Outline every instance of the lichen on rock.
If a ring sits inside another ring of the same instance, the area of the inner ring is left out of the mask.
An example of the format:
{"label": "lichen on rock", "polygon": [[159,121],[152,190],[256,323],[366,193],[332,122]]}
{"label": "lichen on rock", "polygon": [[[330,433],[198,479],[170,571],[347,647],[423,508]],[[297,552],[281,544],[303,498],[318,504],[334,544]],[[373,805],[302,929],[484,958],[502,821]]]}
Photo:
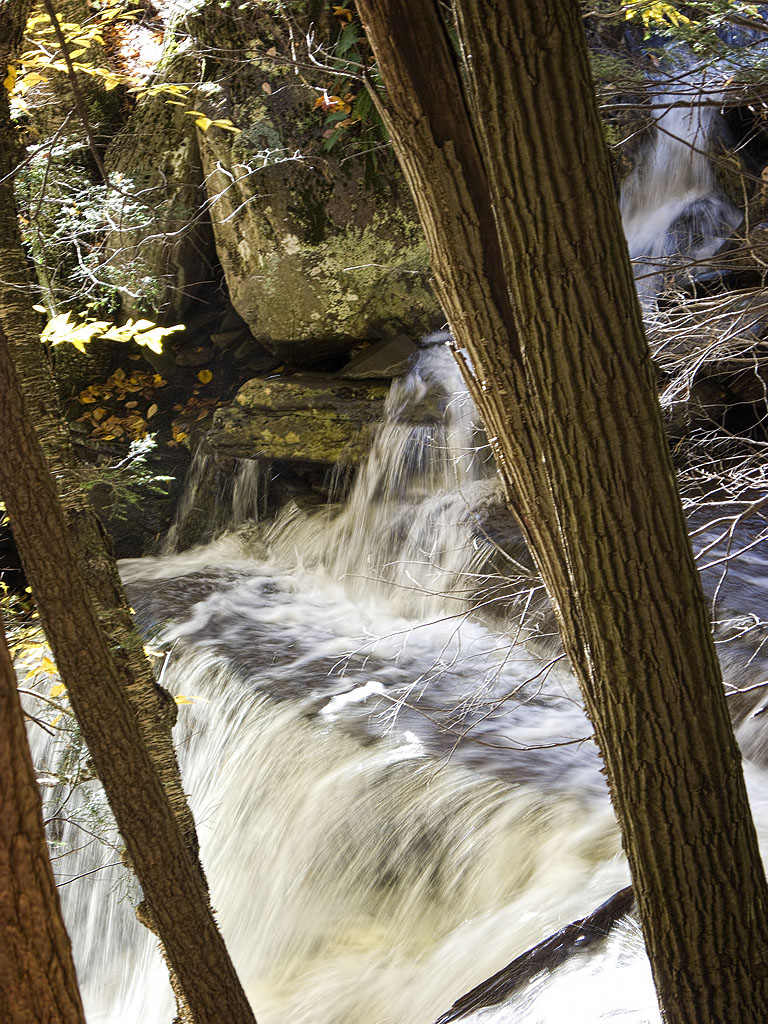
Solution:
{"label": "lichen on rock", "polygon": [[231,404],[217,411],[208,441],[214,451],[238,457],[290,461],[304,463],[357,465],[369,450],[375,425],[381,418],[388,388],[385,382],[362,382],[341,380],[330,375],[299,375],[285,378],[253,378],[244,384]]}

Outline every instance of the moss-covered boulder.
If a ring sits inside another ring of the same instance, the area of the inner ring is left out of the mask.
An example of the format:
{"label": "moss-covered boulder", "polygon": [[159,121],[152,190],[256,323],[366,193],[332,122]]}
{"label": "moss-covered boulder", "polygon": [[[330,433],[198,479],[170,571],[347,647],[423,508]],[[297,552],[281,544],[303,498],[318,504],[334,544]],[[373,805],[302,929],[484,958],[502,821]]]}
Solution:
{"label": "moss-covered boulder", "polygon": [[[195,106],[206,116],[197,122],[199,149],[217,253],[232,304],[259,342],[293,367],[309,369],[347,352],[356,341],[430,330],[442,320],[430,287],[428,251],[410,195],[387,142],[382,135],[373,147],[354,126],[331,146],[328,111],[337,100],[327,96],[335,81],[326,71],[295,68],[295,37],[291,39],[280,16],[261,4],[238,9],[237,16],[209,4],[193,23],[206,53],[207,84],[198,93]],[[250,60],[233,65],[225,59],[232,52],[248,53]]]}
{"label": "moss-covered boulder", "polygon": [[395,336],[407,329],[429,329],[440,315],[428,285],[426,245],[410,205],[390,201],[382,184],[380,194],[346,172],[327,177],[309,159],[276,160],[254,169],[250,163],[237,163],[236,142],[223,132],[209,130],[200,141],[217,251],[232,303],[259,342],[293,365],[313,365],[345,352],[358,339]]}

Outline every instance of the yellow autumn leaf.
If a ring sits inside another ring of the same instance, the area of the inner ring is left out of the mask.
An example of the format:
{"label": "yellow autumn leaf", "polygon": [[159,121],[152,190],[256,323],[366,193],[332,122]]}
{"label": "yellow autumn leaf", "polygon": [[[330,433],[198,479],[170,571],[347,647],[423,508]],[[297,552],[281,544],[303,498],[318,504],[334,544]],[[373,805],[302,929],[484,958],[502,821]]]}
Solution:
{"label": "yellow autumn leaf", "polygon": [[213,378],[213,372],[207,369],[203,369],[198,372],[197,377],[198,381],[203,384],[208,384]]}
{"label": "yellow autumn leaf", "polygon": [[149,419],[153,417],[157,413],[158,409],[158,405],[154,402],[147,410],[146,414],[146,418]]}
{"label": "yellow autumn leaf", "polygon": [[195,124],[204,131],[207,131],[211,124],[212,124],[212,120],[205,116],[196,117]]}
{"label": "yellow autumn leaf", "polygon": [[226,130],[234,134],[239,134],[242,130],[234,125],[229,119],[218,119],[211,121],[211,124],[224,130]]}
{"label": "yellow autumn leaf", "polygon": [[29,72],[18,80],[18,91],[23,95],[31,88],[38,84],[47,80],[45,76],[35,72]]}
{"label": "yellow autumn leaf", "polygon": [[131,339],[134,329],[132,320],[128,320],[126,324],[120,327],[114,326],[105,332],[104,336],[106,339],[123,342]]}
{"label": "yellow autumn leaf", "polygon": [[66,692],[66,686],[62,683],[58,683],[51,688],[50,693],[51,697],[55,698],[60,696]]}
{"label": "yellow autumn leaf", "polygon": [[[186,329],[184,325],[177,325],[167,328],[154,326],[147,321],[139,321],[135,326],[134,340],[137,344],[146,346],[159,355],[162,351],[162,340],[166,335]],[[150,329],[138,328],[145,324],[149,325]]]}
{"label": "yellow autumn leaf", "polygon": [[71,313],[68,312],[63,314],[59,314],[53,317],[46,325],[41,335],[41,341],[47,341],[49,338],[66,330],[70,321]]}
{"label": "yellow autumn leaf", "polygon": [[6,91],[10,93],[14,88],[18,74],[17,68],[12,65],[8,65],[7,74],[3,82],[3,86],[5,87]]}
{"label": "yellow autumn leaf", "polygon": [[110,325],[107,321],[85,321],[78,323],[71,321],[71,312],[54,316],[46,325],[41,335],[41,341],[56,345],[67,343],[71,344],[81,352],[85,352],[85,346],[94,336],[103,334]]}
{"label": "yellow autumn leaf", "polygon": [[174,700],[177,705],[187,705],[195,703],[210,703],[210,700],[207,699],[200,696],[193,696],[175,695]]}

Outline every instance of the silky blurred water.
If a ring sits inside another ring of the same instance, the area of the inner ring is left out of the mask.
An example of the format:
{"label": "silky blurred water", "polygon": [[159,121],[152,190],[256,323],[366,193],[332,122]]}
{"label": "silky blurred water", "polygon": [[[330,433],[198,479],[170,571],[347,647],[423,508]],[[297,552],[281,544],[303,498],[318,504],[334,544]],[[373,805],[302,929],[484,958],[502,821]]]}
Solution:
{"label": "silky blurred water", "polygon": [[[500,499],[472,413],[447,349],[426,349],[412,375],[394,385],[387,421],[346,505],[309,514],[291,508],[274,524],[253,524],[192,550],[122,563],[123,575],[139,620],[165,659],[162,683],[183,698],[176,738],[220,924],[260,1024],[430,1024],[459,996],[557,928],[589,912],[629,880],[619,837],[574,680],[527,619],[473,612],[473,595],[494,590],[502,566],[487,511]],[[86,846],[63,862],[72,881],[60,890],[73,939],[89,1024],[159,1024],[173,1019],[171,994],[153,937],[133,920],[130,889],[114,851],[82,843],[82,824],[61,825],[60,848]],[[539,974],[507,1003],[478,1012],[467,1020],[537,1024],[658,1021],[654,995],[638,927],[627,919],[608,938],[552,972]],[[762,838],[768,824],[762,769],[748,768]],[[757,588],[749,600],[763,604],[761,551],[755,547],[747,573]],[[50,738],[35,731],[38,763],[54,760]],[[79,797],[56,791],[48,805],[64,800],[68,820]],[[417,424],[426,407],[433,420]]]}

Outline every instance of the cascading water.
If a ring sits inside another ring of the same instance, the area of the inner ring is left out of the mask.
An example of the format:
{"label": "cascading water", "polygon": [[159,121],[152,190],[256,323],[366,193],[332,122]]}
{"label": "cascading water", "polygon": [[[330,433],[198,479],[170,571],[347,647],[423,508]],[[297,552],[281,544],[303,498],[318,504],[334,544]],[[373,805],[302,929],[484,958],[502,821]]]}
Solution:
{"label": "cascading water", "polygon": [[621,209],[630,255],[634,261],[640,298],[649,303],[663,285],[665,271],[682,272],[690,279],[695,279],[706,268],[702,265],[718,251],[741,222],[743,216],[724,195],[718,185],[711,158],[712,144],[720,123],[719,94],[709,80],[713,73],[681,72],[672,79],[654,84],[651,90],[655,122],[652,136],[622,188]]}
{"label": "cascading water", "polygon": [[[176,737],[220,924],[261,1024],[431,1024],[454,999],[563,924],[584,915],[628,881],[617,830],[573,681],[555,659],[547,663],[525,649],[523,628],[501,635],[469,616],[470,592],[484,585],[485,562],[494,549],[480,518],[497,488],[475,444],[472,409],[446,348],[426,349],[410,376],[394,385],[387,418],[347,505],[334,512],[288,514],[280,524],[226,536],[193,551],[124,563],[123,574],[146,631],[170,653],[162,682],[184,698]],[[112,891],[123,875],[117,854],[91,845],[56,864],[74,879],[61,889],[90,1024],[163,1024],[172,1018],[172,997],[154,941]],[[471,1014],[468,1021],[525,1024],[590,1024],[608,1018],[634,1024],[659,1020],[638,928],[628,920],[602,945],[579,954],[551,975],[540,975],[506,1003]],[[75,797],[57,790],[48,807],[65,807],[58,835],[63,848],[84,846],[83,824],[68,824]],[[49,737],[35,731],[38,763],[53,759]]]}
{"label": "cascading water", "polygon": [[193,535],[198,543],[214,539],[227,529],[231,530],[259,518],[262,512],[266,492],[265,469],[259,461],[247,459],[227,459],[222,461],[235,464],[224,468],[215,454],[202,442],[196,448],[188,473],[184,492],[178,505],[174,521],[161,545],[163,553],[172,554],[181,548],[190,546],[189,537]]}
{"label": "cascading water", "polygon": [[465,601],[455,587],[466,586],[468,551],[477,550],[480,563],[484,546],[472,532],[473,509],[486,493],[498,490],[486,453],[478,447],[475,410],[464,388],[458,369],[441,344],[425,347],[413,372],[393,383],[381,425],[365,468],[345,506],[309,521],[289,509],[268,537],[273,551],[284,560],[298,559],[305,567],[321,565],[360,600],[386,594],[389,602],[408,615],[424,615],[444,609],[447,600]]}

